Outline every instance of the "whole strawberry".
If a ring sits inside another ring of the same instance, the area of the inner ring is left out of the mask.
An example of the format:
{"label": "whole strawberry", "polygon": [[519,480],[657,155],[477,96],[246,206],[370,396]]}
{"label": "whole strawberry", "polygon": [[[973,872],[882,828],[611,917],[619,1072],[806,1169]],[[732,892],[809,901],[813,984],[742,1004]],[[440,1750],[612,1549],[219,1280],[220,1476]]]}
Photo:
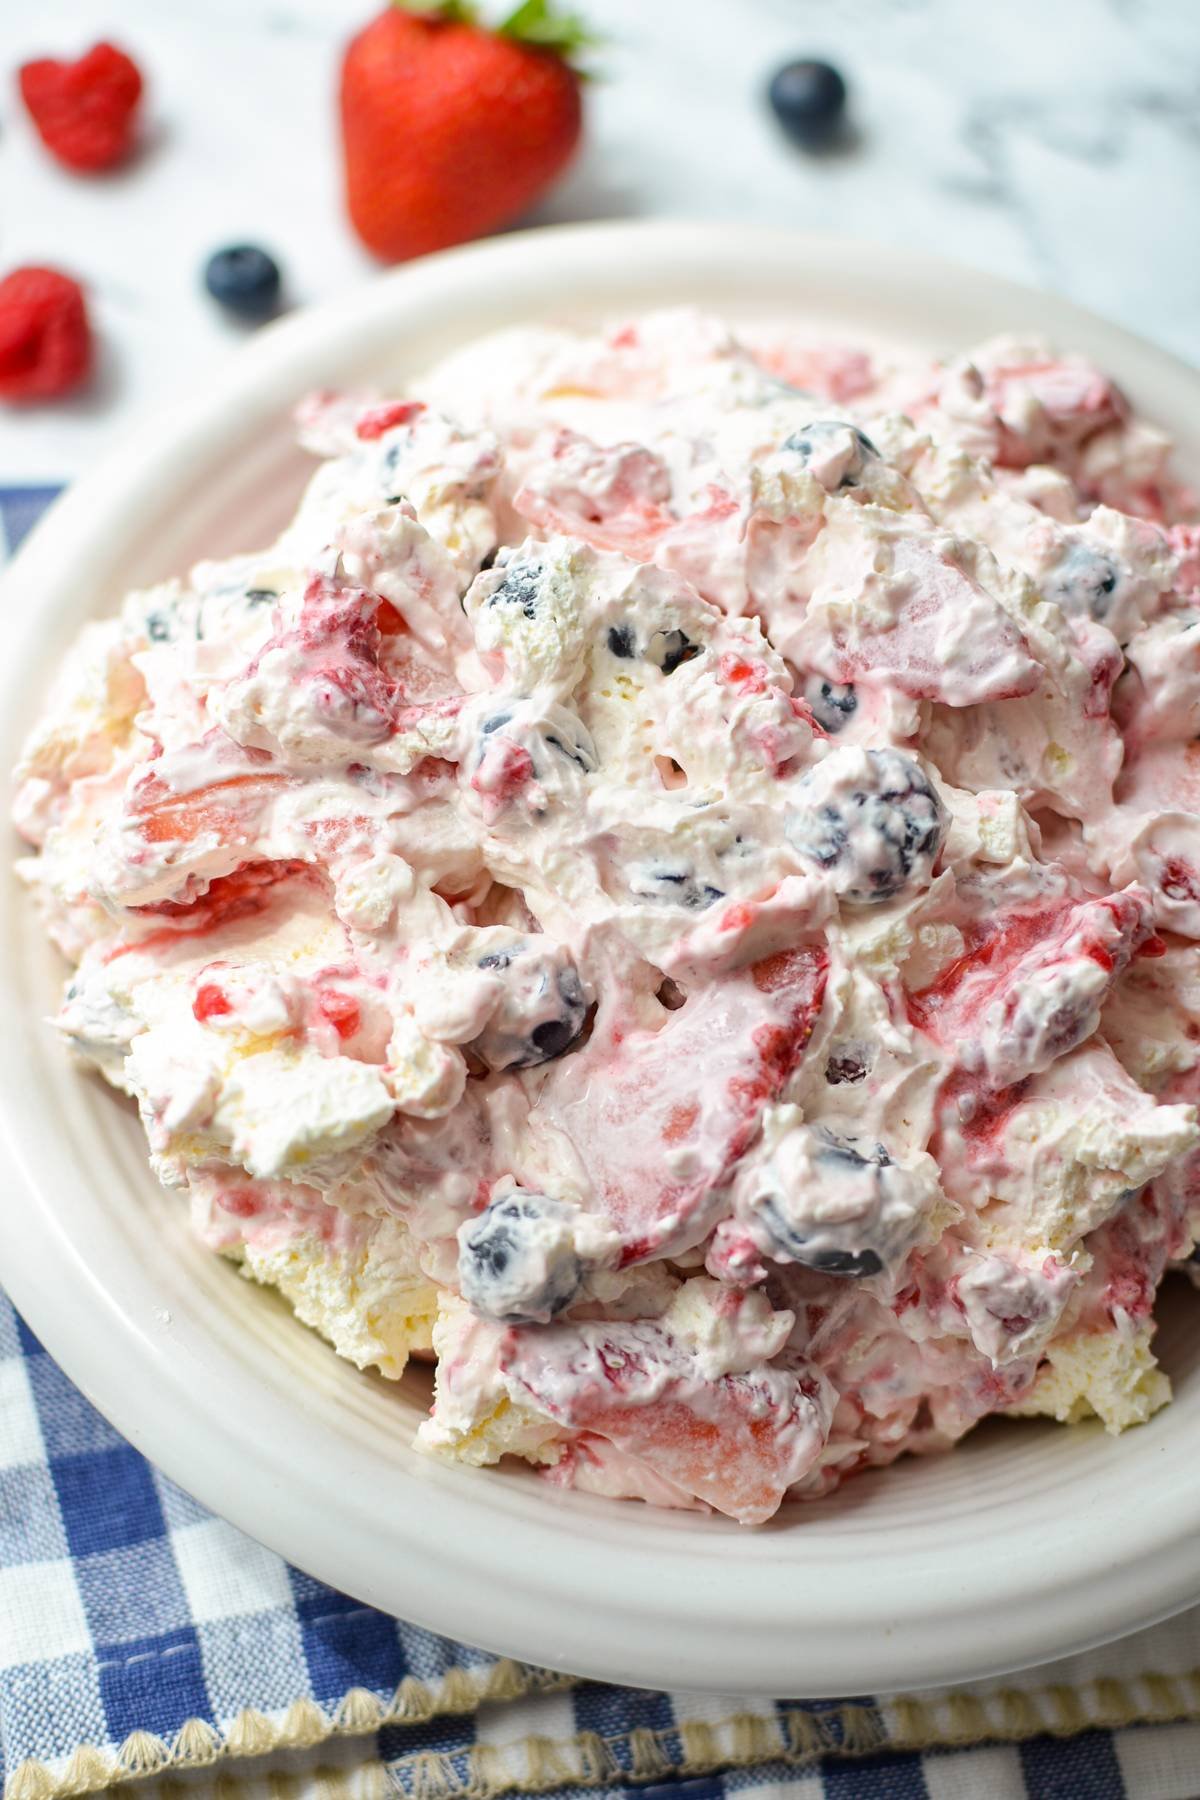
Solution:
{"label": "whole strawberry", "polygon": [[576,19],[555,17],[547,0],[527,0],[495,30],[485,29],[460,0],[417,13],[392,4],[349,43],[342,67],[340,102],[348,212],[358,234],[371,251],[388,260],[406,259],[496,230],[532,205],[564,169],[578,143],[581,127],[581,78],[567,57],[589,40]]}
{"label": "whole strawberry", "polygon": [[74,63],[44,58],[24,64],[17,73],[22,99],[45,146],[59,161],[76,172],[90,173],[107,169],[123,159],[131,147],[143,85],[141,74],[131,57],[110,43],[100,42]]}

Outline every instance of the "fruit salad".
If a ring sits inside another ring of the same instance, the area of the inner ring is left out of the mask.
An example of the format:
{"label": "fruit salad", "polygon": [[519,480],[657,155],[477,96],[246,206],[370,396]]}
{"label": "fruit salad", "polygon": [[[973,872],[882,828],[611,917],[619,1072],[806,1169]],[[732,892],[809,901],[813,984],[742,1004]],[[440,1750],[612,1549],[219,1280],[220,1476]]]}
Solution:
{"label": "fruit salad", "polygon": [[1169,1398],[1152,1351],[1156,1290],[1200,1232],[1200,507],[1169,470],[1169,441],[1087,360],[1013,337],[939,363],[667,311],[587,335],[524,328],[466,347],[399,396],[318,394],[297,416],[317,471],[279,540],[137,594],[79,636],[23,754],[15,816],[32,850],[21,866],[52,937],[74,966],[56,1023],[68,1046],[138,1105],[155,1174],[189,1207],[196,1232],[355,1363],[398,1379],[411,1357],[437,1365],[418,1449],[466,1465],[523,1459],[554,1485],[759,1521],[904,1453],[944,1450],[992,1413],[1137,1425]]}

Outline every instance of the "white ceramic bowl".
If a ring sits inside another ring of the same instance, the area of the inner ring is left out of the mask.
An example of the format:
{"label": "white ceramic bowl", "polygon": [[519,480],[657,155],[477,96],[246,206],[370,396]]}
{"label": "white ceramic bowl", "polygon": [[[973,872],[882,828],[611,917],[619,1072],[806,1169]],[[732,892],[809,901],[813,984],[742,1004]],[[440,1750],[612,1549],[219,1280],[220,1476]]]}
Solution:
{"label": "white ceramic bowl", "polygon": [[[150,1179],[138,1122],[103,1085],[73,1069],[45,1021],[62,975],[13,879],[5,879],[0,920],[6,1027],[0,1038],[0,1114],[7,1147],[0,1269],[17,1305],[84,1393],[142,1450],[199,1499],[314,1574],[377,1606],[474,1643],[563,1669],[631,1683],[810,1696],[909,1689],[1028,1665],[1146,1624],[1200,1598],[1200,1306],[1170,1305],[1161,1343],[1178,1398],[1148,1426],[1112,1440],[1095,1428],[992,1422],[951,1455],[858,1478],[831,1502],[794,1509],[765,1530],[552,1491],[525,1471],[462,1471],[421,1460],[407,1446],[429,1386],[419,1372],[398,1386],[358,1373],[295,1321],[283,1305],[191,1241],[182,1207]],[[580,320],[686,300],[744,317],[786,315],[845,341],[892,341],[945,353],[1004,328],[1034,328],[1097,357],[1150,416],[1173,430],[1200,471],[1200,375],[1067,303],[903,252],[758,229],[645,224],[515,234],[414,265],[262,333],[188,406],[129,440],[83,477],[34,532],[3,581],[2,757],[9,766],[61,649],[84,617],[111,608],[125,588],[183,569],[194,556],[258,544],[290,514],[306,466],[289,443],[288,408],[309,387],[404,378],[467,337],[515,320]]]}

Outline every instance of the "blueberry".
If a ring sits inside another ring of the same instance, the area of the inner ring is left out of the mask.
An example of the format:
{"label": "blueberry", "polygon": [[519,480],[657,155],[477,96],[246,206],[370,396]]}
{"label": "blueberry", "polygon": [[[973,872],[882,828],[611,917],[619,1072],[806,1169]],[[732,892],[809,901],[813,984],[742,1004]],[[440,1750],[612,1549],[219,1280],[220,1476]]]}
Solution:
{"label": "blueberry", "polygon": [[798,1229],[790,1223],[780,1206],[772,1199],[765,1199],[758,1209],[759,1222],[784,1258],[822,1273],[858,1278],[879,1274],[884,1266],[883,1258],[871,1247],[852,1248],[828,1241],[836,1235],[837,1227],[824,1228],[815,1227],[812,1232]]}
{"label": "blueberry", "polygon": [[[647,641],[644,652],[645,660],[660,669],[664,675],[670,675],[682,664],[703,654],[703,646],[692,642],[683,631],[677,628],[655,630]],[[632,628],[627,623],[608,628],[606,641],[609,652],[618,659],[631,659],[637,654],[637,641]]]}
{"label": "blueberry", "polygon": [[588,1006],[579,975],[567,952],[552,941],[535,939],[481,955],[476,966],[502,979],[504,991],[485,1029],[469,1046],[490,1070],[501,1071],[534,1067],[563,1055],[577,1042],[586,1023]]}
{"label": "blueberry", "polygon": [[891,1165],[892,1159],[884,1146],[876,1143],[860,1150],[859,1140],[847,1137],[826,1127],[816,1127],[815,1132],[820,1144],[816,1154],[817,1162],[827,1166],[857,1170],[869,1166],[883,1168]]}
{"label": "blueberry", "polygon": [[484,970],[497,970],[509,968],[512,960],[512,953],[508,951],[495,951],[487,954],[479,958],[477,966]]}
{"label": "blueberry", "polygon": [[819,1272],[856,1278],[869,1277],[880,1273],[885,1265],[874,1250],[848,1251],[831,1249],[813,1252],[809,1265]]}
{"label": "blueberry", "polygon": [[579,736],[570,742],[566,741],[562,736],[548,731],[545,735],[546,744],[566,759],[572,762],[586,773],[594,772],[598,766],[596,757],[590,741],[585,742],[582,728]]}
{"label": "blueberry", "polygon": [[784,441],[782,449],[797,456],[830,493],[859,488],[868,460],[879,460],[879,452],[866,434],[847,421],[820,420],[809,423]]}
{"label": "blueberry", "polygon": [[540,1060],[553,1060],[568,1050],[579,1034],[572,1017],[559,1017],[545,1021],[534,1027],[530,1035],[530,1041],[539,1054]]}
{"label": "blueberry", "polygon": [[861,1279],[881,1273],[895,1245],[889,1244],[888,1191],[897,1172],[886,1147],[818,1125],[809,1129],[810,1181],[833,1200],[839,1189],[856,1197],[857,1205],[843,1214],[834,1209],[797,1205],[805,1190],[762,1192],[756,1198],[753,1209],[759,1225],[783,1260],[793,1261],[823,1273]]}
{"label": "blueberry", "polygon": [[845,82],[839,71],[830,64],[819,60],[796,60],[781,67],[772,78],[768,91],[769,101],[781,126],[794,141],[810,148],[826,143],[832,138],[842,119],[846,98]]}
{"label": "blueberry", "polygon": [[281,280],[279,266],[268,253],[254,245],[238,245],[219,250],[211,256],[205,268],[204,281],[209,294],[222,305],[242,319],[264,321],[276,311],[280,300]]}
{"label": "blueberry", "polygon": [[1111,609],[1121,573],[1114,559],[1103,551],[1077,539],[1042,583],[1042,593],[1057,604],[1070,616],[1088,616],[1102,623]]}
{"label": "blueberry", "polygon": [[347,776],[359,790],[376,798],[380,798],[385,790],[385,776],[377,769],[365,763],[352,762],[346,765],[345,772]]}
{"label": "blueberry", "polygon": [[682,664],[695,658],[702,654],[703,647],[689,640],[684,632],[678,629],[656,631],[650,638],[645,651],[646,660],[660,668],[664,675],[670,675]]}
{"label": "blueberry", "polygon": [[279,598],[277,591],[272,589],[255,587],[246,590],[245,595],[246,603],[253,608],[268,604]]}
{"label": "blueberry", "polygon": [[681,906],[690,911],[703,910],[725,897],[725,891],[700,879],[692,869],[683,868],[644,867],[635,873],[630,882],[630,890],[636,897],[662,901]]}
{"label": "blueberry", "polygon": [[532,621],[536,617],[538,600],[544,572],[539,564],[513,561],[505,567],[501,581],[492,591],[486,603],[489,607],[513,605],[520,608],[525,618]]}
{"label": "blueberry", "polygon": [[930,880],[946,826],[946,814],[939,798],[916,761],[900,751],[846,746],[836,749],[804,777],[797,790],[809,801],[787,815],[785,834],[799,855],[829,874],[836,892],[852,903],[873,903],[887,900]]}
{"label": "blueberry", "polygon": [[147,638],[153,643],[178,642],[190,635],[198,639],[203,637],[203,606],[196,604],[192,596],[180,596],[168,600],[145,613],[142,622]]}
{"label": "blueberry", "polygon": [[587,774],[598,768],[598,759],[593,740],[576,713],[558,705],[541,706],[535,699],[519,698],[505,708],[482,719],[476,749],[476,766],[480,765],[493,749],[490,740],[503,729],[506,738],[525,751],[539,781],[548,777],[547,750]]}
{"label": "blueberry", "polygon": [[879,460],[880,453],[873,441],[861,428],[849,421],[824,419],[812,421],[785,440],[784,447],[810,457],[821,448],[822,443],[846,433],[851,435],[857,455],[864,461],[869,458]]}
{"label": "blueberry", "polygon": [[856,1084],[866,1078],[870,1064],[870,1053],[865,1045],[854,1043],[838,1043],[832,1046],[825,1065],[824,1073],[826,1082],[831,1085]]}
{"label": "blueberry", "polygon": [[849,846],[850,834],[844,813],[836,805],[826,804],[819,807],[807,817],[802,838],[790,831],[793,841],[803,854],[823,869],[833,869],[844,860]]}
{"label": "blueberry", "polygon": [[833,683],[820,676],[812,675],[804,683],[803,696],[819,726],[832,735],[840,731],[857,709],[858,701],[856,690],[852,684]]}
{"label": "blueberry", "polygon": [[517,1325],[547,1323],[577,1297],[584,1273],[574,1246],[573,1225],[576,1210],[564,1202],[545,1195],[515,1189],[493,1199],[482,1214],[459,1229],[458,1281],[463,1297],[475,1312],[498,1323]]}

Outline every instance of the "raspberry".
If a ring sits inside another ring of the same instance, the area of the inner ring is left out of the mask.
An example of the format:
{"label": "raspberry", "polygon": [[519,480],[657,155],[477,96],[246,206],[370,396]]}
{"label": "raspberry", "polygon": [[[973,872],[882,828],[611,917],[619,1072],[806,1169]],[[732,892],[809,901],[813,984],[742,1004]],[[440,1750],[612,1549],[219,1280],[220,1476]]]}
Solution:
{"label": "raspberry", "polygon": [[361,414],[356,425],[356,434],[361,440],[368,441],[376,440],[394,427],[408,422],[425,409],[424,403],[417,401],[403,401],[371,408]]}
{"label": "raspberry", "polygon": [[212,1017],[228,1015],[233,1009],[232,1004],[225,993],[216,983],[206,982],[198,987],[193,1003],[192,1012],[197,1021],[203,1023]]}
{"label": "raspberry", "polygon": [[22,99],[46,148],[64,165],[81,173],[107,169],[122,159],[132,143],[135,111],[143,88],[141,73],[130,57],[109,43],[100,42],[74,63],[42,58],[23,65],[18,72]]}
{"label": "raspberry", "polygon": [[317,995],[317,1007],[323,1018],[334,1027],[338,1037],[344,1040],[354,1035],[360,1027],[361,1015],[358,1003],[352,996],[332,990],[325,990]]}
{"label": "raspberry", "polygon": [[0,400],[14,401],[47,398],[67,393],[84,382],[91,365],[91,333],[81,286],[65,274],[50,268],[31,266],[14,270],[0,282]]}

